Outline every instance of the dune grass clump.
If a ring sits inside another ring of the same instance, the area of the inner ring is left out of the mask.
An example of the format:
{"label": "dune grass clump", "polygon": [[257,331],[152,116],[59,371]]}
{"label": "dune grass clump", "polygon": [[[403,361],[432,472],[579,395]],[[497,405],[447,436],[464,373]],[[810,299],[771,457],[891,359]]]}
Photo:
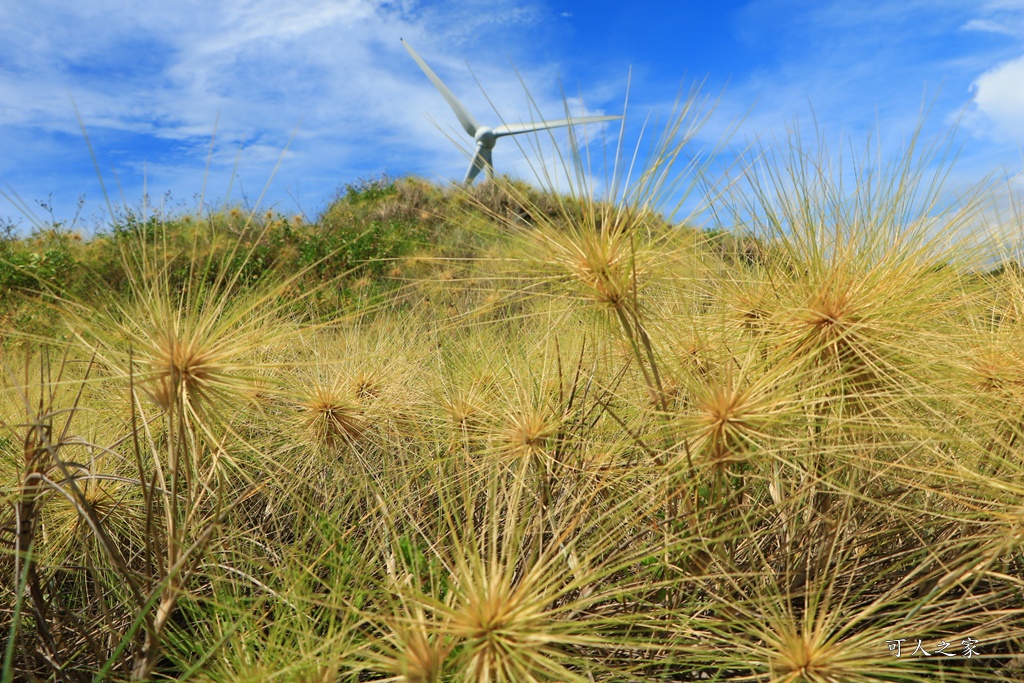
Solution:
{"label": "dune grass clump", "polygon": [[[391,179],[350,184],[316,222],[230,210],[207,217],[133,217],[106,234],[68,248],[106,289],[61,285],[20,263],[22,244],[7,244],[3,275],[20,277],[18,311],[45,310],[47,327],[6,329],[0,365],[0,623],[4,680],[440,681],[754,681],[786,683],[1020,680],[1024,640],[1024,469],[1018,457],[1024,422],[1019,342],[1024,279],[1013,266],[990,267],[1004,251],[971,235],[986,218],[983,193],[945,205],[944,160],[915,141],[891,163],[833,158],[823,144],[794,138],[782,153],[760,150],[740,172],[717,183],[690,148],[706,115],[696,95],[685,102],[642,167],[620,148],[603,192],[596,189],[580,144],[561,162],[569,190],[539,190],[503,177],[469,190]],[[667,201],[704,186],[718,223],[703,225],[697,212],[678,223],[660,214]]]}
{"label": "dune grass clump", "polygon": [[347,396],[345,390],[336,384],[332,385],[319,384],[311,387],[308,396],[299,399],[297,406],[304,412],[302,424],[312,442],[318,445],[331,448],[358,441],[364,433],[366,428],[362,409],[355,401]]}

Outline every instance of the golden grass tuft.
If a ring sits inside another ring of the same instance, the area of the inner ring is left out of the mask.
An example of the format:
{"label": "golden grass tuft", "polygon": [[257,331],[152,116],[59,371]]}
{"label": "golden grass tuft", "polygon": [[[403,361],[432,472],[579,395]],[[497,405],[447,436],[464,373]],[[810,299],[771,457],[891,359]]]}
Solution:
{"label": "golden grass tuft", "polygon": [[443,645],[439,636],[427,634],[425,630],[413,628],[402,635],[400,644],[401,652],[398,668],[400,679],[405,683],[437,683],[443,679],[445,661],[448,655],[450,648]]}
{"label": "golden grass tuft", "polygon": [[473,567],[471,576],[463,576],[458,589],[460,598],[451,615],[451,632],[464,643],[465,675],[469,680],[498,683],[532,680],[549,665],[545,662],[544,651],[555,639],[548,635],[547,599],[528,576],[513,585],[513,579],[503,567]]}
{"label": "golden grass tuft", "polygon": [[545,455],[550,445],[550,440],[557,434],[558,428],[557,420],[549,412],[537,407],[527,407],[522,410],[506,413],[502,433],[502,451],[510,458],[536,459]]}
{"label": "golden grass tuft", "polygon": [[542,263],[550,263],[565,273],[569,282],[575,289],[600,307],[619,309],[630,304],[635,284],[642,282],[653,258],[653,254],[634,243],[634,233],[625,226],[614,225],[600,230],[596,225],[574,224],[569,228],[548,227],[531,233],[541,248],[538,257]]}
{"label": "golden grass tuft", "polygon": [[333,448],[343,445],[351,445],[359,441],[364,435],[369,426],[365,411],[358,401],[358,395],[354,397],[342,386],[336,383],[330,385],[317,384],[310,388],[306,397],[297,400],[296,404],[302,412],[300,420],[303,428],[312,442],[317,445]]}
{"label": "golden grass tuft", "polygon": [[803,631],[798,627],[775,634],[774,642],[770,640],[768,644],[775,647],[769,661],[769,671],[773,681],[780,683],[828,683],[857,680],[858,665],[864,661],[866,653],[857,648],[850,648],[833,641],[827,633],[817,630]]}
{"label": "golden grass tuft", "polygon": [[[908,164],[856,163],[853,175],[814,146],[751,159],[743,177],[718,184],[704,176],[699,160],[672,171],[681,146],[696,130],[673,122],[676,142],[655,145],[655,158],[641,169],[620,157],[603,199],[575,157],[568,194],[543,194],[507,179],[470,190],[436,190],[422,183],[360,194],[361,207],[380,219],[430,217],[429,242],[314,303],[275,264],[253,274],[247,253],[207,258],[209,245],[229,245],[254,217],[223,215],[171,237],[156,222],[124,244],[125,292],[74,302],[55,300],[76,333],[61,367],[4,351],[0,398],[0,622],[13,645],[1,655],[6,679],[498,682],[755,681],[766,683],[893,683],[1019,680],[1024,633],[1024,488],[1020,270],[985,271],[962,235],[978,216],[972,198],[952,209]],[[739,235],[658,217],[655,211],[689,182],[711,188],[714,213]],[[958,643],[967,636],[981,641],[977,658],[896,658],[886,645],[894,640]],[[408,285],[372,281],[393,265]],[[179,243],[194,241],[193,251],[153,250],[154,242]],[[255,217],[277,229],[286,218],[269,213]],[[359,315],[318,325],[340,309]]]}
{"label": "golden grass tuft", "polygon": [[140,348],[139,365],[144,369],[140,374],[140,380],[143,386],[152,386],[147,390],[161,409],[169,410],[178,404],[194,408],[199,404],[207,404],[212,401],[217,391],[226,389],[232,386],[230,362],[232,355],[231,350],[213,340],[205,340],[177,328],[176,321],[166,321],[159,332],[155,335],[149,348]]}

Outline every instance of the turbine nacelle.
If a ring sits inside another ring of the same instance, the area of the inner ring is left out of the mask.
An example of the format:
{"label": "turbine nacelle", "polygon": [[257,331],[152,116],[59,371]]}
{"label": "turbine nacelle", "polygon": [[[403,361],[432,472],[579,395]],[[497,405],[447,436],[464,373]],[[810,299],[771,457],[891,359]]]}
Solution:
{"label": "turbine nacelle", "polygon": [[496,143],[498,137],[494,131],[487,127],[479,127],[474,136],[477,145],[489,149],[493,149]]}
{"label": "turbine nacelle", "polygon": [[477,147],[464,181],[468,186],[481,171],[485,171],[488,177],[493,177],[492,151],[499,137],[537,131],[583,123],[594,123],[621,119],[623,116],[590,116],[573,119],[563,119],[522,124],[504,124],[492,129],[479,124],[472,115],[409,44],[402,40],[403,45],[445,99],[468,134],[474,138]]}

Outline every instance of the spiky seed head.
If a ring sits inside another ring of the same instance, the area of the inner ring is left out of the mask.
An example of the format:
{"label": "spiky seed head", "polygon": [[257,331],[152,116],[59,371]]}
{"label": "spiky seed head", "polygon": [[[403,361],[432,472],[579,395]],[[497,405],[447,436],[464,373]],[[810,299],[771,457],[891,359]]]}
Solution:
{"label": "spiky seed head", "polygon": [[805,312],[797,318],[805,333],[805,345],[825,350],[835,356],[842,356],[843,349],[851,343],[850,337],[855,327],[861,320],[853,293],[844,287],[825,286],[818,290],[809,301]]}
{"label": "spiky seed head", "polygon": [[159,331],[148,358],[144,355],[138,359],[150,369],[143,378],[149,394],[161,409],[168,410],[179,404],[192,407],[199,407],[211,400],[217,391],[233,384],[224,349],[192,335],[180,334],[172,326]]}
{"label": "spiky seed head", "polygon": [[366,401],[378,398],[382,395],[384,387],[384,382],[382,377],[379,373],[372,371],[360,370],[355,373],[351,380],[353,393],[358,400],[362,401]]}
{"label": "spiky seed head", "polygon": [[444,406],[454,428],[458,431],[464,431],[479,424],[483,414],[483,409],[469,396],[459,395],[444,398]]}
{"label": "spiky seed head", "polygon": [[498,571],[488,572],[482,568],[465,587],[461,604],[454,610],[451,631],[465,643],[464,654],[467,680],[502,682],[517,680],[515,673],[526,674],[532,667],[528,663],[531,650],[546,643],[546,623],[541,596],[533,595],[537,587],[529,584],[512,586],[504,572]]}
{"label": "spiky seed head", "polygon": [[742,460],[745,443],[744,436],[751,429],[744,391],[738,391],[729,384],[714,384],[707,393],[698,398],[699,422],[701,429],[700,439],[706,455],[717,469]]}
{"label": "spiky seed head", "polygon": [[535,407],[530,407],[523,410],[508,413],[503,433],[504,449],[509,456],[517,458],[533,458],[545,453],[549,445],[549,441],[557,432],[557,425],[554,419],[546,412]]}
{"label": "spiky seed head", "polygon": [[398,661],[400,680],[404,683],[436,683],[442,680],[444,665],[450,649],[438,635],[430,636],[423,628],[412,627],[400,635],[401,644]]}
{"label": "spiky seed head", "polygon": [[739,295],[733,305],[736,310],[743,325],[747,329],[753,331],[765,330],[771,315],[759,297],[753,294],[744,293]]}
{"label": "spiky seed head", "polygon": [[848,273],[827,273],[820,282],[814,282],[815,276],[799,285],[798,289],[808,289],[810,294],[790,314],[780,313],[782,347],[788,349],[793,359],[812,361],[816,366],[841,375],[850,386],[866,389],[878,382],[878,366],[885,363],[887,344],[879,333],[880,326],[889,323],[892,332],[905,325],[906,321],[884,310],[885,302],[891,295],[886,291],[873,289],[869,284]]}
{"label": "spiky seed head", "polygon": [[303,413],[302,424],[311,440],[318,445],[330,447],[354,443],[363,437],[369,425],[362,405],[346,395],[338,385],[315,384],[310,390],[307,397],[298,401],[298,406]]}
{"label": "spiky seed head", "polygon": [[572,287],[601,307],[621,310],[629,306],[634,296],[636,286],[642,282],[648,268],[650,257],[647,249],[635,245],[629,227],[616,224],[601,226],[592,215],[579,224],[567,228],[545,223],[529,234],[531,239],[540,249],[538,256],[541,262],[559,271]]}
{"label": "spiky seed head", "polygon": [[1019,359],[1014,357],[1015,353],[1004,350],[985,349],[974,352],[971,366],[977,386],[984,391],[1019,400],[1024,400],[1024,364]]}
{"label": "spiky seed head", "polygon": [[617,309],[626,303],[631,292],[632,276],[625,244],[613,235],[586,236],[581,242],[580,252],[571,268],[578,280],[591,291],[591,295],[598,304]]}
{"label": "spiky seed head", "polygon": [[816,632],[807,634],[793,633],[785,633],[769,661],[772,674],[777,680],[792,681],[842,681],[848,671],[843,667],[836,668],[834,659],[836,654],[835,647],[821,641],[820,634]]}

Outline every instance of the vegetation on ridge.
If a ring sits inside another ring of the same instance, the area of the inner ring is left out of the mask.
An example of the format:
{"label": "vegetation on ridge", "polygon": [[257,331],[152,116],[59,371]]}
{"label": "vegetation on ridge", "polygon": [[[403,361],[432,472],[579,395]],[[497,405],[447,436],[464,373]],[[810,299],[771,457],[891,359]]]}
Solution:
{"label": "vegetation on ridge", "polygon": [[466,191],[408,179],[365,181],[347,188],[316,221],[230,209],[204,216],[127,216],[87,241],[57,227],[0,243],[0,428],[0,627],[7,680],[388,681],[760,681],[778,683],[1019,680],[1024,639],[1024,338],[1024,275],[1014,266],[985,271],[1000,247],[972,237],[984,197],[940,208],[941,185],[925,174],[932,160],[910,149],[882,175],[864,160],[851,187],[834,160],[796,145],[714,198],[730,231],[671,224],[654,211],[685,133],[669,139],[632,185],[617,174],[606,203],[593,199],[584,177],[565,195],[501,178]]}

